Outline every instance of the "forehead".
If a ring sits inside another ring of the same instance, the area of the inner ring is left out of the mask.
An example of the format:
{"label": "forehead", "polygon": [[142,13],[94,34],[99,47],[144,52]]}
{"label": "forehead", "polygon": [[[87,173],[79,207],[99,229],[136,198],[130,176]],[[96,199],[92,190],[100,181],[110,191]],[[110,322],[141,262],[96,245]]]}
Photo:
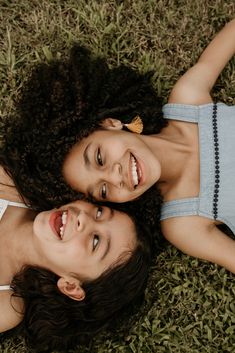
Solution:
{"label": "forehead", "polygon": [[[73,146],[72,147],[65,158],[62,168],[62,173],[67,183],[73,188],[83,193],[87,193],[87,185],[93,184],[94,179],[91,174],[91,163],[95,158],[95,152],[97,148],[104,140],[104,135],[106,131],[101,131],[99,130],[94,132],[89,136],[84,138]],[[96,171],[92,170],[92,174]]]}
{"label": "forehead", "polygon": [[[74,187],[81,178],[85,169],[84,154],[85,146],[87,145],[85,137],[81,142],[75,144],[70,150],[65,158],[62,168],[62,173],[67,183],[71,185],[72,189]],[[78,191],[82,191],[84,190],[80,190]]]}
{"label": "forehead", "polygon": [[115,210],[113,212],[113,217],[111,221],[110,228],[110,229],[116,237],[116,238],[125,242],[122,242],[128,244],[133,247],[133,244],[136,244],[137,238],[136,230],[134,222],[131,217],[127,214],[126,213]]}
{"label": "forehead", "polygon": [[86,144],[90,142],[96,143],[100,143],[104,140],[109,140],[110,138],[112,139],[116,137],[121,137],[119,136],[123,134],[126,135],[126,132],[122,130],[111,130],[103,128],[101,128],[92,132],[86,137],[83,138],[72,147],[72,148],[79,149]]}

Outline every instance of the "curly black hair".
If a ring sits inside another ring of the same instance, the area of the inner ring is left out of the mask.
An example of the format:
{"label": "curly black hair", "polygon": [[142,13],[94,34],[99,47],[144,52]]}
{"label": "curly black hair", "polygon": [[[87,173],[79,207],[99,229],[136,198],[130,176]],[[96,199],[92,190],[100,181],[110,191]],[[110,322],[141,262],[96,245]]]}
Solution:
{"label": "curly black hair", "polygon": [[16,105],[15,113],[4,122],[3,131],[3,141],[0,151],[0,162],[14,181],[17,188],[21,195],[30,206],[40,210],[59,206],[83,196],[69,187],[62,176],[62,168],[65,158],[72,146],[95,130],[100,129],[100,122],[107,117],[117,118],[129,123],[134,116],[140,115],[144,123],[144,134],[158,133],[166,125],[166,121],[162,117],[162,101],[156,94],[151,81],[152,73],[141,74],[126,66],[121,66],[114,68],[109,68],[105,60],[101,58],[94,58],[88,50],[75,44],[71,50],[69,59],[58,60],[48,64],[37,64],[22,91],[21,99]]}

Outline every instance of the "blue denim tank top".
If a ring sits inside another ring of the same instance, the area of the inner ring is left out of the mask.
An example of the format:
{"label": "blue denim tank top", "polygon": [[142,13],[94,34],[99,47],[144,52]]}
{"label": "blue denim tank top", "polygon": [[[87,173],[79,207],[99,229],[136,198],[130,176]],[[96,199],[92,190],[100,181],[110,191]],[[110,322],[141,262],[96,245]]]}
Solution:
{"label": "blue denim tank top", "polygon": [[200,157],[200,191],[198,197],[193,197],[174,200],[163,203],[161,214],[161,220],[173,217],[182,216],[198,215],[224,222],[235,234],[235,106],[228,106],[222,103],[214,103],[197,106],[178,104],[166,104],[163,108],[164,119],[169,119],[195,123],[198,124]]}

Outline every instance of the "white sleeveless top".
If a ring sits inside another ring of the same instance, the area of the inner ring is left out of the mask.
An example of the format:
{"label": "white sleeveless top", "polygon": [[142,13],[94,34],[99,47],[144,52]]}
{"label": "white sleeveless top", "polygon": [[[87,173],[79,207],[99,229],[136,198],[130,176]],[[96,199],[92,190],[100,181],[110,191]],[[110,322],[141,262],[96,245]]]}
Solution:
{"label": "white sleeveless top", "polygon": [[[27,207],[25,204],[16,202],[12,202],[4,199],[0,199],[0,220],[1,220],[8,206],[12,206],[24,208],[28,208]],[[0,285],[0,291],[3,290],[9,290],[11,289],[10,285]]]}

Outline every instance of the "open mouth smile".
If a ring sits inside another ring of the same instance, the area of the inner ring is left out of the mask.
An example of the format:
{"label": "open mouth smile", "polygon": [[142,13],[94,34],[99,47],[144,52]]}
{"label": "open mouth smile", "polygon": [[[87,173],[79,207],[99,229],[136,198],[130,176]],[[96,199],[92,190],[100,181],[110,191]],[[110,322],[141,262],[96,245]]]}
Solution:
{"label": "open mouth smile", "polygon": [[56,211],[51,215],[49,223],[50,223],[52,229],[59,239],[62,240],[64,235],[66,225],[67,221],[67,215],[68,211]]}

